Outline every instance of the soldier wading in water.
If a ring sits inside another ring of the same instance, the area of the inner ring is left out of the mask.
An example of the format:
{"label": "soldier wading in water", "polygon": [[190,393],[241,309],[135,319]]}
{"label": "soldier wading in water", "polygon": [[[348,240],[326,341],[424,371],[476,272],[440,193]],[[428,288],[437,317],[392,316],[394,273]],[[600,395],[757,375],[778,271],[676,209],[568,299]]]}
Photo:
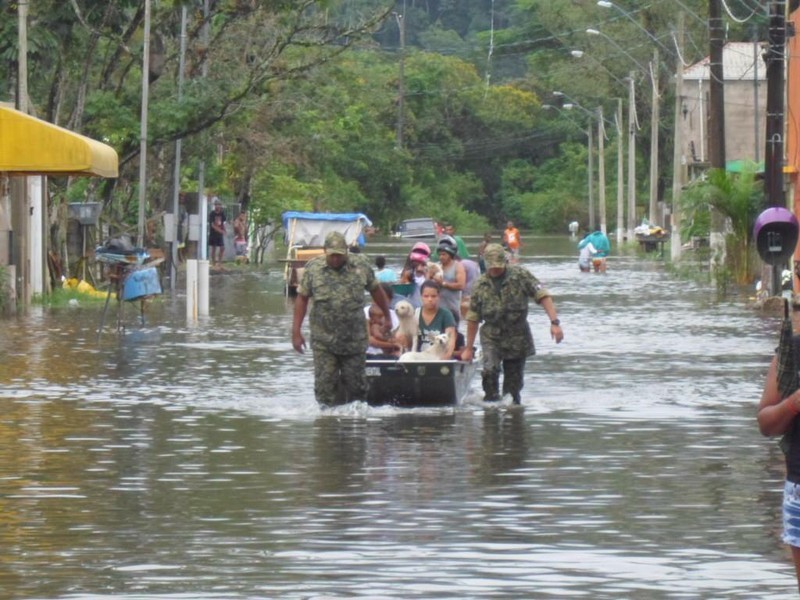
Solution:
{"label": "soldier wading in water", "polygon": [[368,388],[365,369],[368,338],[364,315],[364,289],[369,292],[377,305],[384,312],[387,329],[391,327],[390,310],[386,296],[375,276],[371,265],[365,257],[357,254],[349,255],[345,237],[339,231],[327,234],[324,244],[325,255],[317,257],[307,263],[299,287],[295,303],[291,344],[298,353],[303,353],[306,343],[301,331],[310,298],[314,300],[309,321],[315,378],[314,387],[316,399],[321,405],[330,406],[338,404],[340,384],[345,392],[344,401],[366,400]]}
{"label": "soldier wading in water", "polygon": [[562,342],[563,334],[554,303],[549,293],[534,275],[521,266],[508,265],[503,247],[498,244],[487,244],[484,254],[486,273],[479,278],[472,289],[470,308],[466,316],[467,324],[466,347],[460,357],[465,361],[472,360],[474,344],[480,321],[484,321],[480,331],[483,355],[482,372],[482,384],[486,401],[498,401],[500,397],[499,379],[501,367],[504,374],[502,392],[511,396],[515,404],[520,404],[526,357],[536,354],[533,339],[527,319],[529,301],[530,297],[545,310],[551,322],[550,336],[558,343]]}

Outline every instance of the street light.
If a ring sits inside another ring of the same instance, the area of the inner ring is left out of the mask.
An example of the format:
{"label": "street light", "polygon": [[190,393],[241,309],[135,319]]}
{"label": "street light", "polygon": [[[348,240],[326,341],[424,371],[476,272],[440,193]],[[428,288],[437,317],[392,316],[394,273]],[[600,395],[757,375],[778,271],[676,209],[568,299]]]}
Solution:
{"label": "street light", "polygon": [[619,84],[627,87],[627,83],[626,83],[618,77],[611,71],[600,61],[595,58],[590,54],[586,54],[583,50],[571,50],[570,53],[573,57],[579,59],[585,56],[591,60],[597,65],[601,68],[613,79]]}
{"label": "street light", "polygon": [[542,104],[540,108],[546,109],[550,109],[555,110],[564,115],[567,119],[571,123],[577,128],[583,131],[583,126],[574,118],[568,115],[565,111],[571,111],[574,106],[572,103],[565,103],[560,105],[548,104]]}
{"label": "street light", "polygon": [[643,73],[648,73],[648,69],[647,69],[637,60],[621,46],[615,41],[610,37],[604,33],[596,29],[591,28],[587,28],[586,33],[590,35],[598,35],[603,37],[607,40],[613,45],[621,52],[625,55],[636,64]]}
{"label": "street light", "polygon": [[622,14],[632,22],[640,29],[653,41],[661,47],[667,54],[671,54],[669,49],[637,21],[632,16],[632,15],[614,3],[607,0],[598,0],[597,5],[604,8],[614,8],[621,12]]}
{"label": "street light", "polygon": [[[597,113],[588,109],[572,98],[563,92],[559,91],[553,91],[554,96],[566,99],[568,102],[561,105],[561,108],[568,110],[576,108],[584,112],[592,119],[597,119],[598,117]],[[604,118],[601,120],[608,125],[614,125],[614,122]]]}

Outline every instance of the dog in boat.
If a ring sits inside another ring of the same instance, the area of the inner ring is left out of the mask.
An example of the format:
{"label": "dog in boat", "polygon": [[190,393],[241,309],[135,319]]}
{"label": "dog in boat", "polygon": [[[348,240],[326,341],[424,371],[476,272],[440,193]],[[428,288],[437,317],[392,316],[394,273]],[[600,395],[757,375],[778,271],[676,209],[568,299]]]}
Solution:
{"label": "dog in boat", "polygon": [[398,317],[399,324],[392,333],[397,339],[402,339],[404,344],[408,344],[403,349],[403,351],[411,350],[417,347],[419,333],[418,322],[418,318],[415,310],[411,303],[405,300],[401,300],[396,303],[394,308],[396,316]]}
{"label": "dog in boat", "polygon": [[399,357],[398,362],[426,362],[439,360],[443,360],[447,352],[449,341],[449,336],[445,333],[430,336],[431,346],[422,351],[416,351],[406,352]]}

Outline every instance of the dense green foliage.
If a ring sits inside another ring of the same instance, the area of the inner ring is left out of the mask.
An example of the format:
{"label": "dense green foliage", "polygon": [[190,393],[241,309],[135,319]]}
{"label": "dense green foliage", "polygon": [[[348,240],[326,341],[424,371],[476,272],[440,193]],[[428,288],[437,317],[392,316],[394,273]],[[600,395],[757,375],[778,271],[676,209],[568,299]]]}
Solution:
{"label": "dense green foliage", "polygon": [[687,225],[681,229],[685,241],[695,236],[708,237],[710,232],[711,218],[711,211],[716,210],[727,220],[728,226],[726,245],[728,252],[728,265],[736,282],[742,284],[751,283],[754,259],[752,234],[754,225],[759,213],[763,210],[763,182],[756,180],[756,165],[752,164],[741,173],[728,173],[719,169],[713,169],[709,171],[707,180],[694,182],[681,194],[681,210]]}
{"label": "dense green foliage", "polygon": [[[631,70],[636,83],[638,121],[649,119],[649,75],[637,68],[652,59],[652,36],[665,46],[657,79],[662,98],[660,194],[671,179],[671,76],[679,62],[672,39],[678,10],[687,10],[685,60],[693,61],[707,54],[706,3],[699,0],[619,3],[620,10],[561,0],[211,0],[209,18],[204,22],[202,0],[161,0],[152,4],[147,214],[172,210],[174,141],[183,138],[180,189],[196,192],[202,160],[208,190],[249,207],[255,224],[274,220],[286,209],[365,211],[381,228],[390,228],[403,218],[425,215],[454,222],[464,232],[513,220],[526,229],[564,232],[569,221],[587,222],[587,109],[602,104],[607,116],[627,90],[623,80]],[[135,228],[138,194],[139,131],[144,0],[36,0],[29,3],[29,89],[34,114],[112,144],[120,155],[119,180],[82,182],[56,194],[53,201],[93,196],[105,201],[104,218],[123,228]],[[10,68],[0,71],[0,99],[14,100],[17,49],[16,4],[6,2],[0,32],[0,54]],[[188,8],[185,80],[179,92],[181,8]],[[615,166],[617,133],[607,125],[606,163]],[[650,132],[640,130],[637,164],[647,164]],[[616,167],[607,167],[607,198],[616,196]],[[639,168],[639,198],[647,191],[646,169]],[[731,39],[744,39],[744,28],[731,20]],[[731,9],[745,15],[746,2],[730,1]],[[587,27],[602,30],[603,36],[586,35]],[[613,222],[614,202],[608,202],[608,222]],[[575,59],[570,50],[583,50],[583,57]]]}
{"label": "dense green foliage", "polygon": [[11,297],[11,291],[9,283],[9,273],[8,269],[0,265],[0,315],[5,313],[9,308],[9,304]]}

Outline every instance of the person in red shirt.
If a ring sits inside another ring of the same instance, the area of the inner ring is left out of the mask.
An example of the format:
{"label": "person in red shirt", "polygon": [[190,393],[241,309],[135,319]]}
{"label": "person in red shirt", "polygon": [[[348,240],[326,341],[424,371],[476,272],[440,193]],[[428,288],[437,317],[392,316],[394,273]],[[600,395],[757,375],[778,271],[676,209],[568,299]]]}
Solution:
{"label": "person in red shirt", "polygon": [[517,258],[519,255],[519,251],[522,245],[520,235],[518,229],[514,227],[514,222],[509,220],[503,235],[503,242],[506,247],[513,258]]}

